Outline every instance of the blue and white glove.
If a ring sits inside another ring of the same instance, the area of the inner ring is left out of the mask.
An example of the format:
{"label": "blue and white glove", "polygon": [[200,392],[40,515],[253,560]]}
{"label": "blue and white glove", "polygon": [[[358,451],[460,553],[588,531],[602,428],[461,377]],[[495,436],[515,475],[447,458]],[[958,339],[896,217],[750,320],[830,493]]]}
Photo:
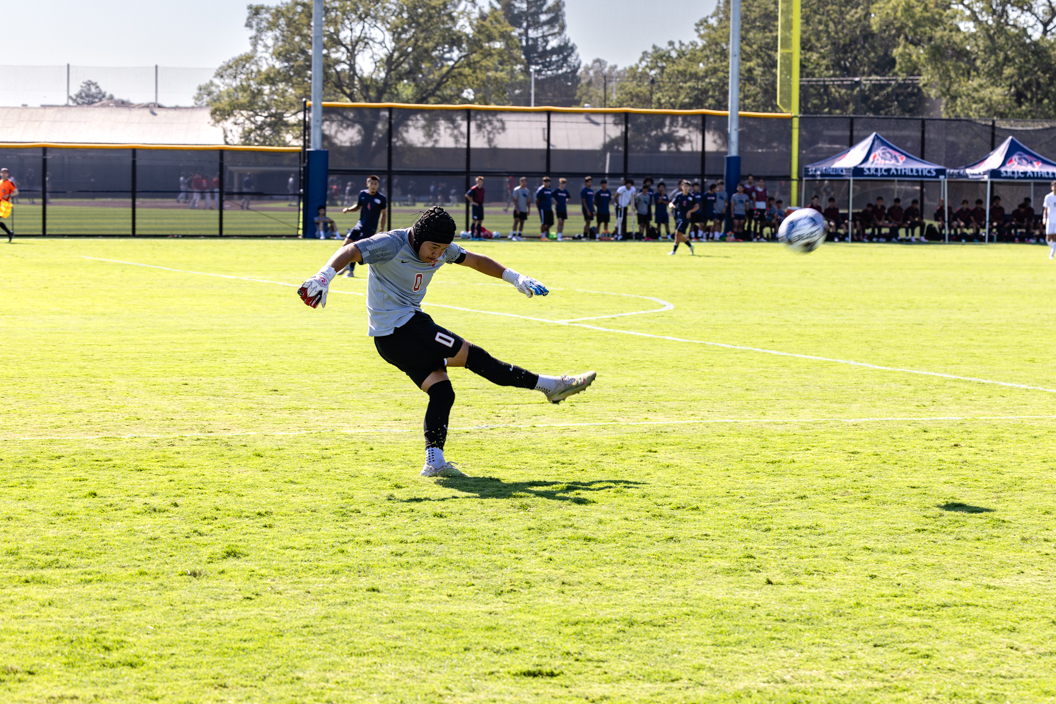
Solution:
{"label": "blue and white glove", "polygon": [[325,308],[329,284],[337,274],[331,266],[326,266],[314,276],[306,280],[298,290],[298,294],[304,303],[312,308],[321,307]]}
{"label": "blue and white glove", "polygon": [[549,292],[547,288],[540,282],[534,279],[523,275],[511,269],[507,268],[502,275],[502,279],[508,283],[516,287],[518,291],[530,298],[535,295],[546,296]]}

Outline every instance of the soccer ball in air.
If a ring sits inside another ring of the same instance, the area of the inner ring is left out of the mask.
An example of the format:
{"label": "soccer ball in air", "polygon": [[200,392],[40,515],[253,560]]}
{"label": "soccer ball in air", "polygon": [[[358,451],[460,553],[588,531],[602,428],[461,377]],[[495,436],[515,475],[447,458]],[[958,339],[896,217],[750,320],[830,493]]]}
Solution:
{"label": "soccer ball in air", "polygon": [[790,213],[782,222],[778,231],[778,239],[794,251],[802,253],[809,253],[818,248],[825,240],[827,224],[822,214],[811,208],[801,208]]}

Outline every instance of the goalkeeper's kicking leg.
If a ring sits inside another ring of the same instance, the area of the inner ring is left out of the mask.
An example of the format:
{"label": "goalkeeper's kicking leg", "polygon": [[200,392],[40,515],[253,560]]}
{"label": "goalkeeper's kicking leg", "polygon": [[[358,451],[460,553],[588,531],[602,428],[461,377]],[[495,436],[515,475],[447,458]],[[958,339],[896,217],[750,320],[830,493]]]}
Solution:
{"label": "goalkeeper's kicking leg", "polygon": [[[520,367],[495,359],[486,350],[461,339],[461,346],[458,354],[447,360],[447,366],[464,367],[497,385],[541,391],[550,402],[555,404],[587,388],[597,375],[592,371],[575,377],[564,376],[559,377],[536,374]],[[456,397],[445,367],[428,374],[419,385],[429,397],[424,424],[426,457],[421,476],[440,477],[466,476],[443,457],[450,412]],[[417,381],[421,374],[407,374]],[[450,338],[459,339],[455,334],[447,333]]]}

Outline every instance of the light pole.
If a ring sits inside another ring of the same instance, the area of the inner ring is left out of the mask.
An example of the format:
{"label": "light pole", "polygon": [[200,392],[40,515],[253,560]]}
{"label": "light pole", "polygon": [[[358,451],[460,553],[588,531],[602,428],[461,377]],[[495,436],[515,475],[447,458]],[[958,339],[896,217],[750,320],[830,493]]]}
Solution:
{"label": "light pole", "polygon": [[[730,7],[729,91],[728,106],[728,154],[725,161],[724,178],[727,191],[727,203],[729,208],[730,198],[736,191],[736,185],[740,182],[741,168],[741,160],[739,154],[739,85],[741,22],[741,0],[731,0]],[[732,231],[732,208],[728,209],[725,221],[726,232]]]}

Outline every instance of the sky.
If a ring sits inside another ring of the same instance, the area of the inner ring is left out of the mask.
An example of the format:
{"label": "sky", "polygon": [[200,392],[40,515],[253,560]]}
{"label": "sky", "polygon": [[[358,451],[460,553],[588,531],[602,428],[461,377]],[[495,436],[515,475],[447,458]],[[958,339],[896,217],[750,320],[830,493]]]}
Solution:
{"label": "sky", "polygon": [[[108,80],[96,79],[106,90],[139,103],[153,100],[153,66],[208,69],[211,73],[220,63],[250,48],[245,23],[247,3],[228,0],[153,0],[147,3],[124,0],[43,0],[19,5],[17,11],[5,12],[1,66],[49,66],[53,68],[9,72],[0,84],[0,106],[64,103],[65,99],[65,64],[87,67],[145,67],[141,72],[95,72]],[[693,39],[695,21],[714,10],[715,0],[676,0],[659,11],[641,12],[641,0],[566,0],[566,17],[569,37],[576,43],[584,63],[599,57],[621,66],[633,63],[652,45]],[[187,104],[203,72],[163,72],[159,77],[161,104]],[[76,74],[70,78],[75,91],[86,74]],[[47,41],[41,41],[40,27],[47,27]],[[674,21],[675,9],[685,20]]]}

